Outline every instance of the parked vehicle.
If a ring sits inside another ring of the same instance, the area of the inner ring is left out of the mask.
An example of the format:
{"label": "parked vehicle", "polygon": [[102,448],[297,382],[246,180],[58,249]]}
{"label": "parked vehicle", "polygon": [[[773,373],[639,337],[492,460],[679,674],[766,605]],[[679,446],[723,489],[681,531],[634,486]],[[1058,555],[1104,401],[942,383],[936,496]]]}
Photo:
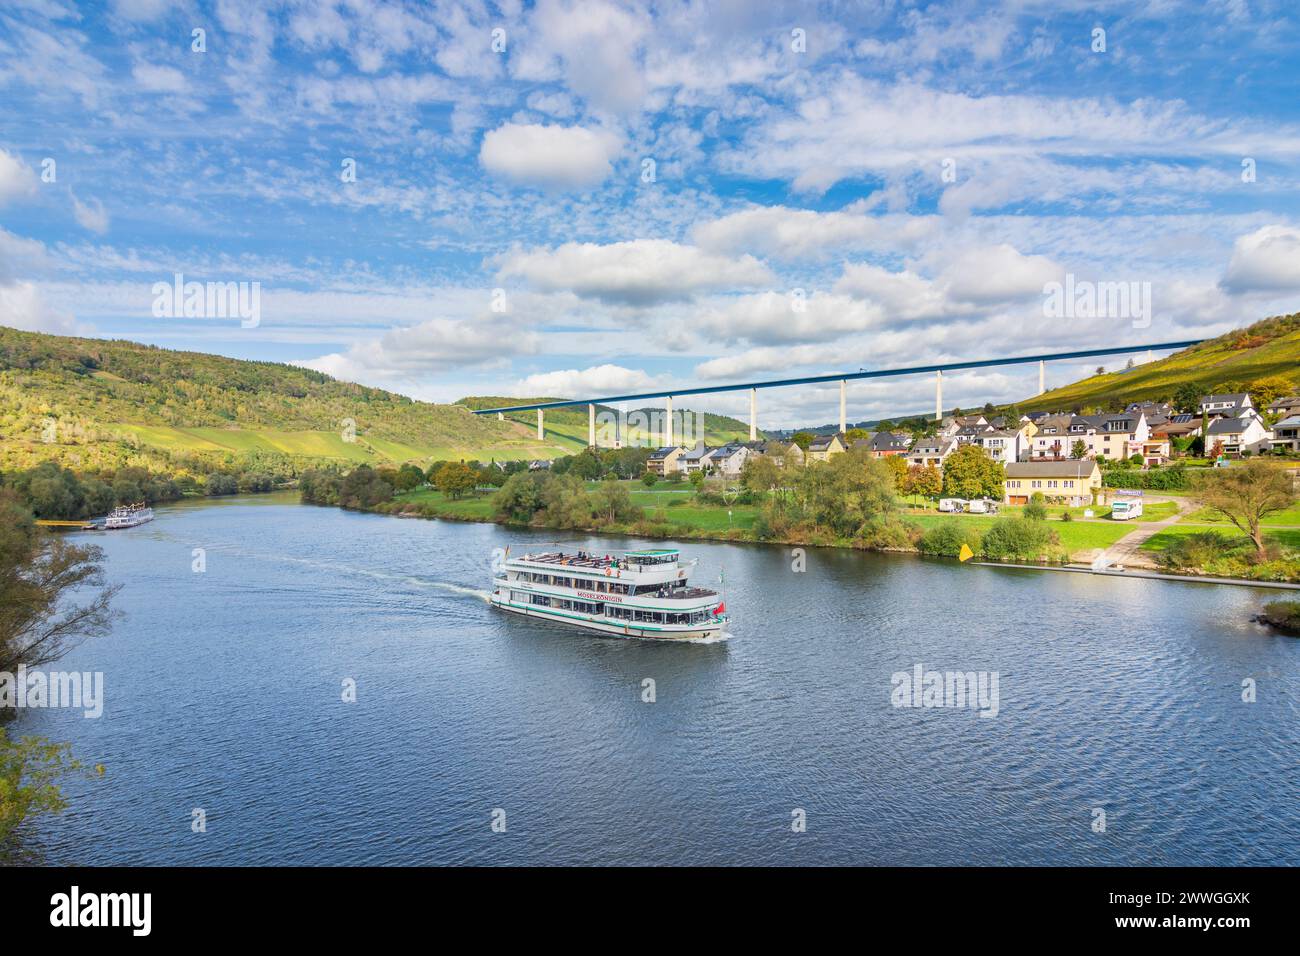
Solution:
{"label": "parked vehicle", "polygon": [[1111,507],[1111,519],[1116,520],[1128,520],[1143,516],[1143,502],[1141,497],[1142,491],[1118,491]]}
{"label": "parked vehicle", "polygon": [[968,502],[966,509],[969,513],[976,514],[996,514],[998,510],[998,503],[990,499],[975,499]]}
{"label": "parked vehicle", "polygon": [[939,501],[939,511],[947,513],[960,513],[966,510],[967,500],[956,498],[946,498]]}

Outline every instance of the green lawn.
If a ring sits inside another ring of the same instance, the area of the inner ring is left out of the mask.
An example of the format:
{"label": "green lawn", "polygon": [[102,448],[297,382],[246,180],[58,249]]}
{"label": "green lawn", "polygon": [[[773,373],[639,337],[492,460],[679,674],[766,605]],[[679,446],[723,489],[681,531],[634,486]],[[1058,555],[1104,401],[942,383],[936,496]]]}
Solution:
{"label": "green lawn", "polygon": [[[1049,525],[1058,535],[1062,547],[1071,553],[1091,549],[1108,547],[1134,529],[1131,524],[1120,522],[1094,522],[1049,520]],[[907,519],[925,529],[953,520],[973,523],[982,532],[995,522],[1006,519],[1005,512],[995,516],[971,515],[947,515],[934,513],[922,515],[909,515]]]}
{"label": "green lawn", "polygon": [[[1194,534],[1210,530],[1224,532],[1247,542],[1248,538],[1228,523],[1226,527],[1206,528],[1179,523],[1162,530],[1150,538],[1141,546],[1142,550],[1156,552],[1163,551],[1179,536]],[[1300,528],[1285,529],[1280,528],[1266,532],[1265,538],[1276,541],[1286,547],[1300,550]]]}
{"label": "green lawn", "polygon": [[[1300,526],[1300,502],[1298,502],[1287,510],[1265,517],[1262,523],[1267,526]],[[1226,518],[1208,509],[1202,508],[1188,515],[1182,519],[1182,523],[1206,523],[1231,525]]]}

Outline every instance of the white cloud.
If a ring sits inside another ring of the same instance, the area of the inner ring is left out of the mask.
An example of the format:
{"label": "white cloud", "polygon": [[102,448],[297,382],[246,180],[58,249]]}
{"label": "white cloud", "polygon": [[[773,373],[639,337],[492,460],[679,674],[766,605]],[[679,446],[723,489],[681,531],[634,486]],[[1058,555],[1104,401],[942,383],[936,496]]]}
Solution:
{"label": "white cloud", "polygon": [[618,139],[609,133],[577,126],[570,127],[507,123],[484,136],[479,156],[480,163],[488,172],[519,184],[538,186],[549,189],[574,189],[589,188],[603,182],[612,172],[610,160],[618,150]]}
{"label": "white cloud", "polygon": [[82,203],[74,194],[72,200],[75,219],[85,229],[100,234],[106,233],[109,225],[109,217],[102,204],[95,198],[86,203]]}
{"label": "white cloud", "polygon": [[516,78],[526,81],[561,77],[570,90],[599,110],[621,113],[633,112],[643,105],[646,94],[642,47],[653,21],[649,14],[602,0],[541,0],[530,17],[527,34],[512,57],[512,69]]}
{"label": "white cloud", "polygon": [[513,391],[514,395],[526,397],[542,396],[568,398],[576,398],[593,395],[633,393],[654,389],[655,380],[643,371],[610,364],[604,364],[580,370],[574,369],[558,370],[531,375],[519,381]]}
{"label": "white cloud", "polygon": [[416,325],[391,329],[378,338],[355,343],[345,353],[335,353],[295,363],[345,380],[362,382],[417,379],[429,374],[467,366],[493,364],[515,355],[533,352],[537,347],[536,335],[523,332],[494,317],[478,319],[432,319]]}
{"label": "white cloud", "polygon": [[0,324],[23,330],[69,335],[81,331],[72,315],[52,307],[45,299],[36,285],[30,282],[0,283]]}
{"label": "white cloud", "polygon": [[618,303],[641,306],[690,298],[697,292],[749,288],[771,284],[773,276],[761,262],[749,255],[733,258],[705,252],[697,248],[659,239],[646,239],[602,245],[593,243],[567,243],[555,249],[510,253],[502,259],[498,275],[504,278],[517,277],[545,290],[571,290],[578,295]]}
{"label": "white cloud", "polygon": [[132,75],[138,87],[146,92],[159,93],[185,93],[188,89],[188,83],[184,75],[178,70],[172,67],[141,62],[135,65],[132,70]]}
{"label": "white cloud", "polygon": [[0,207],[16,200],[34,196],[38,188],[38,180],[33,170],[20,158],[0,148]]}
{"label": "white cloud", "polygon": [[985,305],[1041,296],[1044,284],[1061,278],[1064,270],[1045,256],[1023,255],[1010,245],[1004,243],[995,246],[970,249],[963,252],[944,273],[948,295],[956,300]]}
{"label": "white cloud", "polygon": [[809,295],[770,292],[738,297],[721,307],[705,311],[694,320],[701,332],[730,342],[742,340],[757,343],[784,343],[825,341],[879,326],[887,319],[887,312],[879,303],[859,300],[837,293],[815,292]]}
{"label": "white cloud", "polygon": [[1231,258],[1221,285],[1231,293],[1274,292],[1300,289],[1300,230],[1282,225],[1268,225],[1235,241]]}
{"label": "white cloud", "polygon": [[855,249],[898,249],[912,246],[932,233],[937,223],[936,217],[918,217],[903,215],[872,216],[861,210],[826,212],[777,206],[758,206],[696,225],[692,230],[692,239],[702,247],[712,251],[733,253],[745,250],[784,259],[801,258]]}

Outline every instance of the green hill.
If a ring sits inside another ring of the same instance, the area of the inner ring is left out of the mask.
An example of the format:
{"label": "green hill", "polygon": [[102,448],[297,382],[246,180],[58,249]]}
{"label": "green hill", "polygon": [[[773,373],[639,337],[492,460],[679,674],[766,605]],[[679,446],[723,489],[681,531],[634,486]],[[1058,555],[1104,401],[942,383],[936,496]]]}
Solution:
{"label": "green hill", "polygon": [[1300,313],[1266,319],[1149,363],[1096,375],[1017,403],[1022,411],[1094,408],[1109,410],[1137,401],[1174,401],[1181,386],[1185,393],[1266,392],[1300,392]]}
{"label": "green hill", "polygon": [[549,458],[572,451],[571,444],[551,438],[539,443],[530,428],[473,414],[464,408],[420,402],[382,390],[339,381],[316,371],[278,363],[244,361],[201,353],[172,351],[135,343],[29,333],[0,326],[0,469],[24,468],[52,459],[77,468],[100,469],[141,466],[160,471],[206,471],[213,468],[252,467],[283,474],[326,463],[398,463],[409,460]]}
{"label": "green hill", "polygon": [[[544,427],[548,437],[553,434],[557,440],[571,442],[575,451],[586,447],[589,421],[587,407],[584,405],[545,410]],[[711,445],[719,445],[734,441],[749,441],[749,425],[735,418],[705,412],[704,417],[704,440]],[[535,397],[471,396],[460,399],[457,404],[476,409],[567,400],[553,397]],[[624,442],[655,444],[661,436],[650,434],[633,424],[624,438]],[[506,414],[506,419],[519,422],[536,430],[536,411]],[[664,408],[648,406],[629,411],[629,417],[637,413],[661,415]],[[617,409],[611,406],[596,404],[597,413],[617,414]],[[675,414],[694,416],[694,412],[688,409],[674,409]],[[646,419],[657,423],[658,417]]]}

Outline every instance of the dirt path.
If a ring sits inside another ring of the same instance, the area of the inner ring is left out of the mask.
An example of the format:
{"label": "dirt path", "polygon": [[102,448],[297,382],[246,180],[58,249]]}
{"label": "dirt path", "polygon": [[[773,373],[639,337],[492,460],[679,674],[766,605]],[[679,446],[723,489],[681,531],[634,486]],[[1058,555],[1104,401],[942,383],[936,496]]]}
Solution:
{"label": "dirt path", "polygon": [[1174,524],[1187,514],[1195,510],[1196,506],[1181,498],[1167,498],[1176,504],[1179,510],[1173,516],[1154,522],[1146,522],[1116,542],[1103,552],[1098,560],[1104,559],[1106,564],[1117,564],[1127,566],[1153,568],[1157,566],[1152,558],[1146,553],[1140,550],[1141,546],[1156,534]]}

